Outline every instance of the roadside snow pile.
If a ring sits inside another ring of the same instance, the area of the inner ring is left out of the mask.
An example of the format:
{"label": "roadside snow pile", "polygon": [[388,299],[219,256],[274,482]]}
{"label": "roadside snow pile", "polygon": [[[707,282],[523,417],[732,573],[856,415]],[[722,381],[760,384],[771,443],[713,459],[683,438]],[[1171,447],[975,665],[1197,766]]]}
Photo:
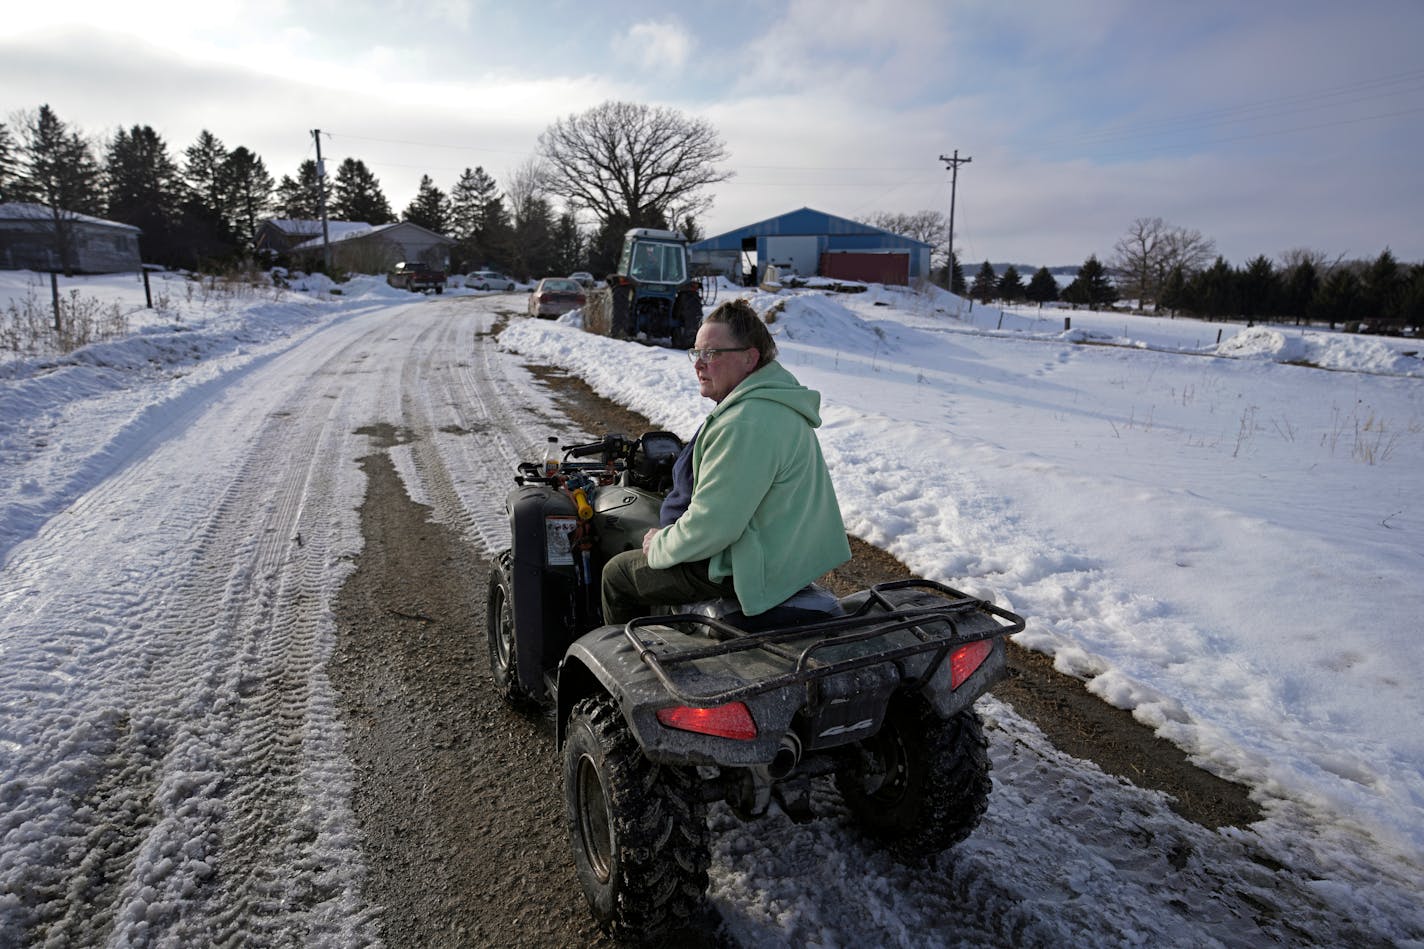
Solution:
{"label": "roadside snow pile", "polygon": [[1275,329],[1254,327],[1243,330],[1221,344],[1217,349],[1218,355],[1232,358],[1257,359],[1288,363],[1301,363],[1328,369],[1370,372],[1391,375],[1424,376],[1424,363],[1415,350],[1401,351],[1380,338],[1347,334],[1329,334],[1314,332],[1291,334]]}
{"label": "roadside snow pile", "polygon": [[792,340],[803,345],[820,347],[840,351],[863,348],[865,352],[885,351],[896,348],[884,329],[868,322],[834,298],[817,293],[788,297],[784,294],[758,294],[749,301],[765,318],[774,337]]}

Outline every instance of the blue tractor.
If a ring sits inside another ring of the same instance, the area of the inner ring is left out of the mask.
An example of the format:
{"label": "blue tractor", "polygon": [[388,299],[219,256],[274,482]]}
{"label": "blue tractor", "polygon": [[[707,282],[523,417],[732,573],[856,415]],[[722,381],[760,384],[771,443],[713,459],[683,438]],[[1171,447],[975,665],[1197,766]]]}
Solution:
{"label": "blue tractor", "polygon": [[678,232],[637,227],[626,233],[617,271],[607,277],[606,286],[590,290],[584,309],[584,328],[589,332],[621,339],[630,339],[677,348],[691,348],[701,321],[705,287],[692,273],[689,264],[686,238]]}

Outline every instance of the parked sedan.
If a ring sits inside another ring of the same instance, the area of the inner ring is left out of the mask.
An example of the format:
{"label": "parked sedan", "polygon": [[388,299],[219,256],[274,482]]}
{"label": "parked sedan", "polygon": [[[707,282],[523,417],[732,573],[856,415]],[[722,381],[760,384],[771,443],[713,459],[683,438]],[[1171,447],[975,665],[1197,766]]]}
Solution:
{"label": "parked sedan", "polygon": [[481,290],[496,290],[513,291],[516,285],[514,280],[507,276],[494,271],[483,270],[469,273],[465,279],[465,288]]}
{"label": "parked sedan", "polygon": [[530,316],[553,318],[583,306],[586,301],[583,289],[576,281],[568,278],[543,278],[530,295],[528,309]]}
{"label": "parked sedan", "polygon": [[596,281],[592,274],[588,272],[580,271],[569,275],[569,279],[574,280],[585,288],[589,288],[595,285]]}

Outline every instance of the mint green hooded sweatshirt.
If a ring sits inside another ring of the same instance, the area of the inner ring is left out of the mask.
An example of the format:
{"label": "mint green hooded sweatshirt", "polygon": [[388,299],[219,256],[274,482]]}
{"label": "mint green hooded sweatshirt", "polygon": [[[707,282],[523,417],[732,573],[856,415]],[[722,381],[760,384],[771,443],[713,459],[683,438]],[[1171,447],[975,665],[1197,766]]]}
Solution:
{"label": "mint green hooded sweatshirt", "polygon": [[851,555],[834,490],[814,429],[820,426],[819,393],[803,386],[774,360],[749,375],[711,412],[696,439],[692,457],[693,491],[689,507],[678,520],[655,536],[648,553],[648,564],[656,569],[709,559],[709,575],[714,581],[730,576],[742,611],[749,616],[766,612],[832,568],[849,560]]}

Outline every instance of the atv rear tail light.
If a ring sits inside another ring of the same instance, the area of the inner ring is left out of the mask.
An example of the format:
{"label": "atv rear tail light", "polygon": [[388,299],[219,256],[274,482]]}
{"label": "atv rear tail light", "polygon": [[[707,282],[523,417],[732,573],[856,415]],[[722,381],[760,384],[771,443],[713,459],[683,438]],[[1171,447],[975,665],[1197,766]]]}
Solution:
{"label": "atv rear tail light", "polygon": [[992,650],[992,640],[981,640],[958,648],[952,653],[950,661],[951,671],[951,688],[956,689],[976,671]]}
{"label": "atv rear tail light", "polygon": [[711,708],[701,708],[678,706],[659,709],[656,713],[657,721],[670,728],[738,740],[754,740],[757,736],[757,728],[746,705],[740,701]]}

